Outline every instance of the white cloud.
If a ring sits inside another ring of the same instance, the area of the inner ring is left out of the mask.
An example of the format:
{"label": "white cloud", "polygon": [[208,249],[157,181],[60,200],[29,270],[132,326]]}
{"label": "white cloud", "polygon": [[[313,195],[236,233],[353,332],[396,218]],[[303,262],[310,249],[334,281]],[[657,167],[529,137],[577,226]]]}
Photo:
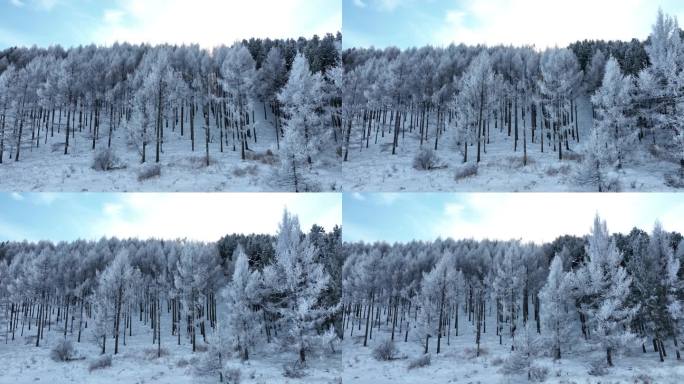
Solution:
{"label": "white cloud", "polygon": [[124,208],[123,204],[111,203],[105,203],[103,206],[103,212],[106,216],[118,218],[121,214]]}
{"label": "white cloud", "polygon": [[108,9],[104,11],[103,20],[105,23],[110,25],[115,24],[119,24],[125,16],[125,12],[121,10],[117,9]]}
{"label": "white cloud", "polygon": [[362,0],[353,0],[354,5],[360,8],[365,8],[367,6],[365,2]]}
{"label": "white cloud", "polygon": [[49,11],[53,9],[57,4],[59,0],[34,0],[35,4],[37,8],[42,10]]}
{"label": "white cloud", "polygon": [[382,204],[387,205],[391,205],[393,204],[402,197],[402,193],[379,193],[371,195],[373,196]]}
{"label": "white cloud", "polygon": [[103,207],[103,215],[92,227],[92,238],[103,236],[153,238],[186,238],[207,241],[214,241],[229,233],[275,233],[284,208],[299,216],[300,223],[303,231],[308,231],[313,224],[318,224],[330,231],[334,225],[341,225],[341,198],[339,194],[319,194],[303,195],[272,193],[188,194],[178,193],[168,194],[129,193],[120,195],[119,201],[107,203]]}
{"label": "white cloud", "polygon": [[522,45],[533,44],[540,48],[559,46],[566,46],[570,43],[581,39],[628,40],[634,38],[645,39],[648,35],[659,6],[658,2],[647,0],[577,0],[573,1],[559,0],[490,0],[486,1],[474,0],[464,0],[444,15],[443,26],[434,31],[434,43],[446,45],[452,43],[480,44],[484,43],[490,45],[505,44]]}
{"label": "white cloud", "polygon": [[104,14],[102,26],[93,33],[92,39],[103,44],[111,44],[118,40],[136,43],[197,43],[206,48],[223,44],[229,45],[238,40],[251,37],[292,38],[317,34],[333,33],[341,30],[342,16],[341,5],[332,5],[334,2],[311,0],[284,0],[276,1],[268,0],[232,1],[194,0],[150,0],[146,1],[126,0],[118,0],[118,8],[110,10]]}
{"label": "white cloud", "polygon": [[[650,230],[656,220],[661,220],[665,229],[672,231],[684,231],[684,199],[678,202],[659,194],[622,194],[618,195],[600,194],[570,194],[558,193],[536,194],[480,194],[466,194],[463,201],[445,204],[442,219],[436,220],[433,226],[434,237],[510,239],[522,239],[526,241],[545,242],[550,241],[563,234],[571,234],[581,236],[588,233],[594,216],[598,213],[607,222],[610,232],[628,232],[635,226],[645,230]],[[663,202],[669,202],[666,211],[663,207]]]}
{"label": "white cloud", "polygon": [[24,7],[29,2],[33,8],[43,11],[50,11],[58,4],[59,0],[10,0],[11,4],[16,7]]}
{"label": "white cloud", "polygon": [[365,200],[365,196],[361,193],[357,192],[355,192],[351,194],[351,197],[355,199],[356,200],[360,201],[364,201]]}
{"label": "white cloud", "polygon": [[13,200],[17,201],[21,201],[25,199],[24,196],[19,193],[15,192],[14,192],[10,195]]}
{"label": "white cloud", "polygon": [[37,204],[47,205],[51,205],[57,200],[61,198],[67,196],[62,194],[49,192],[43,192],[41,193],[35,193],[30,195],[35,199],[33,201]]}

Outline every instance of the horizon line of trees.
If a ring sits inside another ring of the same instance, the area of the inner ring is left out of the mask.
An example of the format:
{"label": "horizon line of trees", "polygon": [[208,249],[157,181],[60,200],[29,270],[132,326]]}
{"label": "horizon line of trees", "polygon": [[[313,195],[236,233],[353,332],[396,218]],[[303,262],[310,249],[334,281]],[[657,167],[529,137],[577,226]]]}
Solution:
{"label": "horizon line of trees", "polygon": [[[194,353],[202,342],[211,350],[204,362],[213,368],[213,374],[222,372],[227,358],[237,352],[242,359],[246,359],[265,344],[279,342],[297,354],[301,363],[305,363],[307,354],[338,338],[340,279],[344,255],[341,251],[341,227],[335,227],[329,233],[315,224],[307,234],[301,231],[297,217],[285,211],[276,235],[228,235],[213,243],[178,240],[150,240],[103,238],[99,241],[47,242],[0,242],[0,296],[3,342],[7,344],[24,336],[39,347],[46,337],[46,331],[80,342],[87,340],[97,343],[102,354],[120,352],[130,338],[140,334],[143,327],[151,329],[151,343],[161,355],[162,331],[172,335],[177,345],[190,345]],[[162,330],[162,316],[165,321],[169,328]]]}
{"label": "horizon line of trees", "polygon": [[[406,142],[406,137],[418,139],[421,151],[437,151],[447,137],[463,156],[463,163],[483,161],[494,134],[510,141],[511,150],[522,155],[523,166],[527,165],[530,146],[534,145],[541,153],[553,151],[560,161],[580,159],[582,166],[575,178],[577,183],[591,185],[601,191],[616,190],[615,175],[626,163],[637,144],[662,146],[667,154],[681,161],[680,179],[684,180],[684,123],[679,112],[684,101],[684,54],[683,35],[676,18],[665,14],[660,10],[648,40],[625,42],[585,41],[571,44],[568,48],[549,48],[538,52],[532,47],[451,45],[441,48],[429,46],[401,50],[395,47],[380,49],[350,48],[341,53],[345,76],[343,89],[344,161],[350,161],[350,150],[368,151],[372,142],[394,156]],[[577,103],[586,96],[592,103],[592,126],[589,134],[580,132]],[[587,141],[586,149],[578,145],[582,139]],[[469,156],[469,148],[476,156]]]}
{"label": "horizon line of trees", "polygon": [[[661,362],[669,355],[679,360],[684,326],[684,267],[684,241],[681,234],[667,232],[657,222],[651,234],[635,227],[629,234],[609,234],[606,223],[597,216],[589,234],[583,237],[565,235],[543,245],[515,241],[442,239],[404,243],[345,243],[348,258],[343,267],[343,325],[348,336],[362,339],[364,347],[371,345],[381,330],[388,333],[391,342],[416,342],[422,346],[424,353],[439,353],[456,337],[473,337],[478,357],[483,333],[494,332],[500,345],[506,345],[511,351],[509,366],[529,367],[534,356],[546,355],[558,360],[569,351],[585,346],[592,351],[603,351],[603,365],[613,366],[615,356],[629,349],[656,352]],[[463,334],[463,324],[467,320],[472,326],[473,334]]]}
{"label": "horizon line of trees", "polygon": [[[280,175],[297,191],[304,190],[301,173],[315,161],[315,156],[323,150],[331,151],[341,137],[339,131],[341,33],[307,39],[289,40],[251,39],[228,46],[215,47],[211,51],[195,45],[137,45],[116,43],[110,47],[83,46],[67,49],[57,46],[46,49],[32,48],[11,48],[0,52],[0,163],[8,159],[19,161],[23,153],[50,144],[53,151],[68,155],[76,139],[93,150],[111,150],[113,137],[123,127],[126,143],[139,152],[141,164],[148,161],[149,150],[154,150],[154,162],[159,163],[164,150],[165,138],[172,134],[189,139],[189,150],[204,150],[207,167],[210,163],[210,144],[218,145],[220,153],[226,150],[238,151],[244,161],[252,143],[265,134],[275,142],[275,149],[282,150]],[[256,121],[257,112],[274,127],[274,132],[257,132]]]}

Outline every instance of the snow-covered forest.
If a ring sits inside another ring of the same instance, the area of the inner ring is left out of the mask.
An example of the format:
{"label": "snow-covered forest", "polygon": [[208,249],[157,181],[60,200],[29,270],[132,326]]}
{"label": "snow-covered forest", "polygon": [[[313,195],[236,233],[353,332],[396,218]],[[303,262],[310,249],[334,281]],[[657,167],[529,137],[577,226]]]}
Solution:
{"label": "snow-covered forest", "polygon": [[65,49],[59,46],[47,48],[9,48],[0,53],[0,189],[8,191],[24,190],[117,191],[145,190],[184,191],[264,190],[303,191],[336,190],[339,162],[336,148],[341,145],[340,90],[342,71],[340,67],[341,37],[341,33],[319,37],[282,40],[252,39],[208,50],[195,45],[188,46],[115,44],[109,47],[90,45]]}
{"label": "snow-covered forest", "polygon": [[348,190],[391,191],[411,190],[590,191],[674,190],[684,187],[684,123],[681,112],[684,77],[684,35],[676,19],[660,11],[647,41],[581,41],[564,48],[539,49],[532,47],[451,45],[444,48],[426,47],[401,50],[396,48],[378,49],[351,48],[343,52],[344,81],[342,118],[345,144],[343,156],[342,183]]}
{"label": "snow-covered forest", "polygon": [[341,351],[338,345],[341,335],[341,272],[344,259],[339,226],[328,232],[315,224],[307,234],[302,233],[297,217],[285,212],[276,235],[229,235],[212,244],[182,240],[151,240],[104,238],[98,241],[50,242],[8,242],[0,244],[0,382],[44,381],[59,377],[61,382],[112,382],[235,383],[304,382],[339,383]]}
{"label": "snow-covered forest", "polygon": [[668,232],[657,222],[650,233],[636,228],[627,234],[610,234],[606,224],[597,216],[589,233],[584,238],[566,235],[546,244],[491,240],[441,240],[392,245],[384,243],[346,243],[348,256],[343,268],[343,379],[345,383],[483,382],[628,383],[678,383],[684,379],[680,350],[684,328],[684,267],[684,242],[681,234]]}

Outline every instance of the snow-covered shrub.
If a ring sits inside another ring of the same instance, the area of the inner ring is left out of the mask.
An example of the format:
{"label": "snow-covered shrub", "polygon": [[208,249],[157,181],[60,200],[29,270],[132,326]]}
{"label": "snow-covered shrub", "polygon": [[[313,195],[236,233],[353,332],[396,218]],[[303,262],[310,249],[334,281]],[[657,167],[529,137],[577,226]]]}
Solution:
{"label": "snow-covered shrub", "polygon": [[480,347],[479,349],[479,353],[478,354],[478,349],[474,347],[464,347],[461,354],[463,358],[468,359],[476,359],[481,356],[486,356],[488,353],[488,349],[484,347]]}
{"label": "snow-covered shrub", "polygon": [[251,164],[253,165],[248,165],[243,168],[238,166],[234,167],[232,171],[233,176],[238,177],[243,177],[247,175],[248,174],[253,176],[257,174],[258,173],[258,169],[257,165]]}
{"label": "snow-covered shrub", "polygon": [[88,368],[90,373],[91,372],[95,370],[111,367],[112,363],[112,356],[110,355],[103,355],[90,362],[90,363]]}
{"label": "snow-covered shrub", "polygon": [[150,164],[142,167],[138,172],[137,177],[138,181],[142,181],[150,179],[155,177],[159,177],[161,174],[161,164]]}
{"label": "snow-covered shrub", "polygon": [[389,361],[395,358],[397,353],[397,349],[394,343],[391,339],[386,339],[378,344],[373,350],[373,355],[376,360],[383,361]]}
{"label": "snow-covered shrub", "polygon": [[472,176],[476,175],[478,171],[478,166],[475,164],[466,164],[457,168],[455,172],[455,179],[456,181]]}
{"label": "snow-covered shrub", "polygon": [[283,365],[283,376],[289,378],[301,378],[305,376],[304,364],[298,360],[293,363]]}
{"label": "snow-covered shrub", "polygon": [[209,352],[201,354],[194,362],[188,362],[189,365],[192,365],[194,375],[202,377],[213,376],[218,376],[221,372],[226,370],[222,363],[221,359],[218,357],[222,356],[224,359],[227,357],[225,353],[221,355],[221,349],[213,344]]}
{"label": "snow-covered shrub", "polygon": [[336,348],[339,344],[340,340],[338,336],[334,326],[330,326],[321,336],[318,341],[320,342],[320,347],[322,350],[326,350],[332,353],[336,353],[337,349]]}
{"label": "snow-covered shrub", "polygon": [[434,150],[430,148],[422,148],[416,155],[414,158],[413,165],[414,168],[420,170],[430,170],[434,169],[438,166],[439,162],[439,158]]}
{"label": "snow-covered shrub", "polygon": [[76,351],[71,341],[65,339],[61,339],[52,349],[50,353],[52,360],[60,362],[66,362],[74,359],[76,355]]}
{"label": "snow-covered shrub", "polygon": [[547,176],[551,176],[551,177],[559,175],[567,175],[570,173],[571,169],[570,165],[566,164],[563,164],[557,167],[555,166],[550,166],[545,169],[545,173]]}
{"label": "snow-covered shrub", "polygon": [[680,170],[680,171],[669,173],[665,175],[665,181],[667,186],[680,189],[684,188],[684,170]]}
{"label": "snow-covered shrub", "polygon": [[584,157],[581,153],[576,152],[572,151],[564,151],[563,156],[563,160],[566,160],[579,162],[583,161]]}
{"label": "snow-covered shrub", "polygon": [[169,352],[167,348],[161,348],[159,351],[158,348],[147,348],[143,350],[145,357],[148,360],[152,360],[157,359],[160,355],[161,357],[169,355]]}
{"label": "snow-covered shrub", "polygon": [[273,165],[278,163],[278,157],[269,149],[264,152],[246,152],[245,157],[249,160],[257,161],[267,165]]}
{"label": "snow-covered shrub", "polygon": [[531,382],[535,382],[540,383],[546,381],[547,378],[549,373],[549,369],[546,367],[534,365],[530,367],[529,372],[529,381]]}
{"label": "snow-covered shrub", "polygon": [[121,161],[114,151],[109,148],[102,148],[95,153],[93,159],[92,168],[97,171],[108,171],[123,167],[122,166]]}
{"label": "snow-covered shrub", "polygon": [[184,368],[188,366],[190,363],[189,361],[183,358],[182,358],[176,361],[176,367],[180,368]]}
{"label": "snow-covered shrub", "polygon": [[429,354],[424,354],[420,356],[420,357],[412,359],[409,361],[408,368],[409,370],[422,367],[429,366],[431,363],[431,355]]}
{"label": "snow-covered shrub", "polygon": [[657,382],[651,377],[648,374],[642,373],[633,377],[632,381],[630,381],[634,383],[645,384],[653,384]]}
{"label": "snow-covered shrub", "polygon": [[223,375],[224,381],[228,384],[239,384],[241,380],[241,372],[240,368],[234,367],[226,367],[224,370]]}
{"label": "snow-covered shrub", "polygon": [[494,366],[499,366],[503,364],[504,362],[504,360],[500,357],[494,357],[490,362],[491,365]]}
{"label": "snow-covered shrub", "polygon": [[601,360],[596,360],[591,362],[588,374],[592,376],[603,376],[607,374],[608,373],[607,364],[603,359],[599,359]]}

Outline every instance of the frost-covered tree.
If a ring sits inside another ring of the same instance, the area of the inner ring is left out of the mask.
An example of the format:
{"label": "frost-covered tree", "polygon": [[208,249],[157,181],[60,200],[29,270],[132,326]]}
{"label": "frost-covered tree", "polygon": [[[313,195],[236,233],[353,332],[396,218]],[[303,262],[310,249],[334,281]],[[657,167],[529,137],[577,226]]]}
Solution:
{"label": "frost-covered tree", "polygon": [[616,58],[610,57],[605,66],[603,82],[601,86],[591,98],[593,104],[596,109],[599,118],[595,129],[602,129],[605,135],[612,138],[612,145],[610,145],[610,157],[616,164],[619,169],[623,166],[624,154],[636,140],[636,131],[632,129],[632,119],[627,116],[626,111],[632,103],[632,78],[623,75]]}
{"label": "frost-covered tree", "polygon": [[485,127],[492,89],[491,89],[494,84],[494,75],[489,55],[484,49],[477,57],[475,57],[464,74],[460,81],[460,92],[454,103],[455,108],[458,110],[458,117],[457,121],[459,136],[459,140],[464,150],[464,163],[468,161],[468,147],[474,139],[477,143],[477,162],[481,162],[481,150],[482,142],[485,136]]}
{"label": "frost-covered tree", "polygon": [[639,307],[630,307],[627,300],[632,280],[623,266],[623,256],[621,251],[617,249],[615,242],[610,236],[606,223],[596,216],[586,247],[587,260],[577,273],[578,282],[583,286],[584,301],[581,305],[581,310],[587,317],[592,333],[592,338],[606,353],[607,365],[613,366],[613,354],[623,349],[630,343],[634,341],[635,336],[629,328],[629,323]]}
{"label": "frost-covered tree", "polygon": [[627,265],[631,273],[639,278],[634,279],[633,284],[638,294],[638,300],[641,305],[639,313],[642,326],[653,335],[654,345],[659,353],[660,361],[664,361],[665,339],[671,337],[674,343],[676,354],[679,359],[680,353],[678,346],[679,328],[681,324],[682,314],[681,302],[677,296],[682,287],[682,283],[677,275],[680,268],[680,261],[675,257],[669,234],[662,229],[661,224],[657,222],[645,247],[634,247],[632,256]]}
{"label": "frost-covered tree", "polygon": [[457,282],[457,276],[452,264],[450,255],[444,255],[441,259],[430,272],[424,274],[421,284],[421,327],[425,336],[424,353],[428,353],[429,349],[428,345],[430,337],[437,337],[437,346],[436,353],[441,353],[441,340],[444,333],[444,326],[448,301],[453,290],[452,285]]}
{"label": "frost-covered tree", "polygon": [[597,127],[593,127],[586,142],[584,157],[577,171],[576,178],[577,182],[581,185],[588,185],[598,189],[598,192],[602,192],[615,191],[619,190],[619,183],[617,175],[613,170],[614,168],[609,149],[609,139],[608,132]]}
{"label": "frost-covered tree", "polygon": [[[128,250],[122,249],[116,256],[109,266],[99,275],[98,298],[96,303],[99,323],[96,326],[97,338],[102,337],[102,353],[105,353],[106,335],[108,330],[112,330],[115,343],[114,355],[119,352],[119,340],[121,333],[121,322],[126,305],[131,300],[134,293],[132,289],[134,282],[139,279],[139,272],[133,269],[130,263]],[[111,328],[102,324],[107,321],[113,322]]]}
{"label": "frost-covered tree", "polygon": [[653,129],[653,140],[655,144],[657,131],[663,132],[674,141],[676,154],[681,160],[682,169],[684,169],[684,143],[682,131],[684,120],[681,110],[683,106],[681,98],[684,85],[684,47],[677,18],[666,14],[660,9],[646,48],[651,65],[643,70],[639,75],[639,85],[640,95],[643,99],[642,105],[644,116]]}
{"label": "frost-covered tree", "polygon": [[546,283],[538,295],[541,302],[541,320],[544,331],[544,336],[549,342],[554,359],[561,359],[562,346],[568,339],[570,328],[574,319],[571,309],[573,306],[569,299],[563,267],[563,260],[559,253],[556,255],[551,263],[548,277]]}
{"label": "frost-covered tree", "polygon": [[601,85],[604,79],[604,77],[607,60],[606,56],[602,50],[598,49],[591,58],[585,73],[584,76],[584,86],[586,91],[590,94],[594,93]]}
{"label": "frost-covered tree", "polygon": [[322,89],[323,81],[321,75],[310,71],[308,62],[304,56],[298,55],[294,60],[288,81],[278,96],[278,101],[282,104],[286,119],[282,149],[280,175],[296,192],[305,191],[304,167],[311,164],[321,145],[325,140],[326,133],[322,128],[319,110],[322,106],[323,93]]}
{"label": "frost-covered tree", "polygon": [[261,274],[257,271],[250,271],[247,255],[240,244],[234,252],[235,266],[231,283],[222,291],[222,295],[227,304],[224,325],[233,339],[233,346],[244,360],[249,359],[249,349],[254,343],[258,330],[257,325],[261,319],[260,311],[255,309],[259,306],[258,287],[261,281]]}
{"label": "frost-covered tree", "polygon": [[573,52],[567,49],[560,49],[556,48],[547,50],[543,53],[540,62],[541,79],[538,83],[544,107],[548,108],[549,118],[552,125],[553,144],[558,153],[559,159],[562,160],[563,145],[569,150],[569,135],[576,135],[569,123],[570,119],[565,118],[571,114],[571,103],[574,98],[583,75],[576,58]]}
{"label": "frost-covered tree", "polygon": [[255,73],[255,63],[248,49],[242,45],[238,45],[233,47],[229,50],[221,67],[221,72],[223,76],[222,86],[224,91],[229,95],[238,115],[239,138],[241,145],[241,160],[245,159],[245,152],[248,148],[247,132],[245,128],[250,100],[249,97],[253,91]]}
{"label": "frost-covered tree", "polygon": [[324,270],[322,264],[316,260],[317,251],[308,238],[301,233],[298,218],[285,211],[279,227],[275,249],[276,254],[274,264],[266,267],[264,271],[264,281],[269,283],[277,300],[272,305],[271,310],[278,314],[284,334],[279,335],[284,345],[297,351],[300,363],[304,363],[306,359],[306,353],[314,346],[318,344],[318,340],[321,336],[321,325],[337,312],[337,307],[327,307],[322,305],[320,297],[330,283],[328,274]]}
{"label": "frost-covered tree", "polygon": [[522,270],[520,245],[516,242],[508,245],[506,249],[501,249],[496,258],[496,264],[492,286],[495,295],[500,304],[500,315],[503,321],[499,321],[499,334],[501,335],[503,328],[503,322],[508,322],[511,341],[511,348],[515,349],[515,334],[520,305],[519,298],[522,291]]}

